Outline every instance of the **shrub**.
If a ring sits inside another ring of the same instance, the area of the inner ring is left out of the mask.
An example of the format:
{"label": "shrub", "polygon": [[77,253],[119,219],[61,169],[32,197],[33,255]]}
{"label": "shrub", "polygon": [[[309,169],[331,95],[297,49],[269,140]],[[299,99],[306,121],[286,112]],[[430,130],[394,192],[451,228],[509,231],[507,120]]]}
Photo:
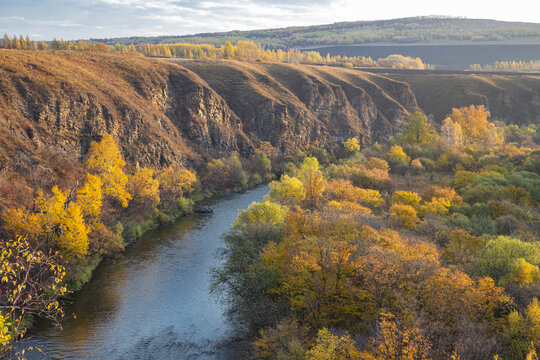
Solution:
{"label": "shrub", "polygon": [[299,203],[303,200],[305,196],[304,191],[304,186],[302,182],[295,177],[291,177],[285,174],[281,176],[280,181],[274,181],[269,184],[270,190],[269,198],[285,203],[290,204]]}
{"label": "shrub", "polygon": [[506,216],[501,216],[495,219],[496,229],[497,229],[497,233],[503,235],[509,235],[511,234],[517,229],[518,225],[518,221],[514,216],[510,215],[504,215]]}
{"label": "shrub", "polygon": [[390,209],[390,213],[391,215],[390,219],[395,225],[402,226],[406,228],[411,230],[415,228],[416,224],[419,220],[416,210],[412,206],[408,205],[400,204],[393,204]]}
{"label": "shrub", "polygon": [[393,145],[387,153],[387,156],[389,160],[392,164],[394,166],[404,165],[408,165],[410,161],[410,157],[406,154],[401,146],[397,145]]}
{"label": "shrub", "polygon": [[478,236],[485,234],[491,235],[495,235],[497,232],[495,223],[489,216],[485,215],[474,215],[471,219],[472,227],[474,234]]}
{"label": "shrub", "polygon": [[421,198],[418,194],[414,192],[404,191],[398,191],[393,194],[392,199],[392,203],[397,204],[409,205],[412,207],[417,211],[420,207]]}
{"label": "shrub", "polygon": [[235,153],[225,158],[215,159],[208,163],[207,170],[206,183],[213,189],[222,189],[233,190],[245,187],[247,184],[248,179],[237,154]]}

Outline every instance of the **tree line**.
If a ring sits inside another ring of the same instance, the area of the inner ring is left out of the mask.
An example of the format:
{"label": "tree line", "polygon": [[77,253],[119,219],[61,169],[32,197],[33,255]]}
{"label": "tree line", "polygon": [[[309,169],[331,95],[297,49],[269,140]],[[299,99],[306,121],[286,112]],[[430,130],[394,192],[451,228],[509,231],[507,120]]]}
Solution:
{"label": "tree line", "polygon": [[469,66],[469,71],[480,71],[495,72],[499,71],[506,72],[534,72],[540,70],[540,60],[521,61],[517,61],[496,61],[495,63],[482,65],[478,64],[473,64]]}
{"label": "tree line", "polygon": [[11,38],[5,33],[1,47],[7,49],[36,50],[62,50],[85,51],[96,51],[138,55],[143,55],[147,57],[159,57],[189,59],[208,59],[212,60],[227,59],[245,61],[256,61],[301,64],[320,64],[350,67],[381,67],[415,69],[433,69],[430,65],[425,63],[419,58],[415,58],[398,55],[393,55],[375,60],[370,57],[359,56],[355,57],[322,55],[317,51],[281,50],[272,50],[266,49],[252,41],[238,41],[235,46],[229,42],[222,46],[218,47],[208,44],[153,44],[147,43],[123,45],[118,43],[114,46],[80,40],[78,41],[53,40],[48,43],[43,41],[37,42],[21,35]]}

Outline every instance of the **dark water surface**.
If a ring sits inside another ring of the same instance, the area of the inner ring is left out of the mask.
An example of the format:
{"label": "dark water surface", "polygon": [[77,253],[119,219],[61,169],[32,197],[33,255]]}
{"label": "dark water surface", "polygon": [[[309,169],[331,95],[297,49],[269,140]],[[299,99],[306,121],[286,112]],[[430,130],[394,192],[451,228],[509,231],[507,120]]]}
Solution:
{"label": "dark water surface", "polygon": [[[210,275],[208,270],[219,263],[215,256],[218,249],[224,246],[222,235],[230,230],[232,223],[240,209],[247,208],[251,202],[261,200],[268,191],[268,187],[261,187],[242,194],[236,194],[209,202],[215,213],[211,215],[188,215],[173,226],[148,232],[135,244],[129,247],[120,260],[103,262],[96,270],[92,279],[83,289],[72,296],[72,303],[65,308],[66,318],[63,322],[63,332],[44,322],[39,322],[30,334],[30,340],[26,343],[41,345],[49,359],[221,359],[225,357],[221,344],[228,338],[228,328],[223,316],[223,308],[209,292]],[[41,358],[34,355],[29,358]]]}
{"label": "dark water surface", "polygon": [[493,44],[477,45],[473,44],[463,45],[442,45],[367,45],[333,46],[314,48],[314,50],[319,51],[324,57],[328,52],[332,55],[361,56],[370,57],[376,59],[393,54],[400,54],[405,56],[420,57],[426,63],[433,65],[436,69],[443,70],[467,70],[471,64],[490,64],[496,61],[511,61],[513,60],[520,61],[540,60],[540,44]]}

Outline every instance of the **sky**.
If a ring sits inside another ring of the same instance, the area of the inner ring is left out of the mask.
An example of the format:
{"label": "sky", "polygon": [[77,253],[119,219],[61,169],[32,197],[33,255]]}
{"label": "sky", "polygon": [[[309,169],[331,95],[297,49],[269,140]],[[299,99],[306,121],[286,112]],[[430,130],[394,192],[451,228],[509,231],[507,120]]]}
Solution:
{"label": "sky", "polygon": [[209,32],[258,29],[294,26],[326,24],[343,21],[376,20],[415,16],[440,15],[540,23],[540,2],[536,0],[489,1],[481,0],[453,0],[449,1],[429,0],[245,0],[203,0],[0,0],[0,33],[29,35],[33,40],[50,40],[54,37],[65,40],[133,36],[182,35]]}

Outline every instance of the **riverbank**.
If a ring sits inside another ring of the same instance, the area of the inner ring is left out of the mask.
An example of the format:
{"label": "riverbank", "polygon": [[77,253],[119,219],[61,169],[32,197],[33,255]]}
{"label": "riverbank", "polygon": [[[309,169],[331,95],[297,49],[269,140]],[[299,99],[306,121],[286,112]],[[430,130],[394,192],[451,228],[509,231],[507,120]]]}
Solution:
{"label": "riverbank", "polygon": [[[80,359],[106,358],[110,359],[177,358],[179,353],[207,359],[222,359],[221,352],[226,345],[230,329],[223,315],[224,311],[223,305],[209,293],[210,276],[209,271],[220,264],[221,260],[216,257],[216,252],[225,245],[222,235],[229,232],[239,210],[247,208],[253,201],[261,201],[268,192],[267,186],[259,186],[241,193],[217,194],[199,201],[198,205],[210,206],[215,212],[209,215],[187,214],[170,226],[164,226],[148,231],[128,247],[121,258],[115,260],[105,259],[95,270],[90,281],[78,291],[70,294],[70,302],[65,308],[66,316],[62,324],[63,332],[58,331],[50,322],[38,320],[29,335],[30,340],[24,342],[24,346],[41,346],[50,358],[59,359],[75,358]],[[30,359],[44,359],[34,351]]]}

